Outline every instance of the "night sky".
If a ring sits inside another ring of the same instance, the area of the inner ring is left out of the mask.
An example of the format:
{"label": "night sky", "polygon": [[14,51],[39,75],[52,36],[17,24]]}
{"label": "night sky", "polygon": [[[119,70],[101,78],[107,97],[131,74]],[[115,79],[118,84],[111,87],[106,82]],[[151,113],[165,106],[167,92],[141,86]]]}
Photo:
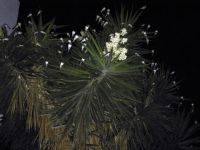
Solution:
{"label": "night sky", "polygon": [[152,30],[159,30],[159,35],[151,42],[150,48],[155,49],[155,55],[154,59],[161,64],[167,66],[171,70],[175,70],[177,81],[181,81],[180,86],[180,90],[182,95],[193,100],[196,108],[195,113],[199,120],[198,114],[200,113],[200,73],[199,69],[200,63],[199,53],[200,49],[200,21],[199,23],[200,15],[200,1],[196,0],[185,1],[181,0],[133,0],[116,0],[71,0],[73,1],[65,0],[39,0],[20,0],[21,4],[18,20],[23,23],[29,13],[36,14],[39,9],[43,10],[44,21],[47,21],[56,18],[56,25],[70,25],[64,29],[70,31],[74,30],[79,31],[84,28],[85,25],[95,25],[95,20],[96,16],[104,6],[111,9],[111,14],[120,4],[124,4],[128,6],[133,5],[133,8],[137,9],[144,5],[147,5],[147,9],[140,19],[141,23],[149,24],[152,26]]}

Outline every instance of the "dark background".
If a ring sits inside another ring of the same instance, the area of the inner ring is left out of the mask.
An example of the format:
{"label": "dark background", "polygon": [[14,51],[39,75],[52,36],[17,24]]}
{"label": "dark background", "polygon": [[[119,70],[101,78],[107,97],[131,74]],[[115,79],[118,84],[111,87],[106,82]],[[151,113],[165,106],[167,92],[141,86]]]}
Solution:
{"label": "dark background", "polygon": [[181,0],[131,0],[89,0],[56,0],[20,0],[21,2],[19,19],[20,23],[26,21],[26,16],[30,13],[36,14],[39,9],[43,10],[43,15],[45,21],[55,18],[58,25],[69,25],[66,29],[66,31],[70,31],[74,30],[78,31],[84,28],[86,24],[95,25],[95,20],[96,16],[104,6],[111,9],[111,13],[122,4],[129,6],[133,5],[133,9],[137,9],[144,5],[147,5],[147,9],[140,19],[141,22],[147,24],[151,24],[153,30],[157,29],[160,32],[156,39],[151,43],[151,48],[155,49],[155,60],[160,63],[164,64],[170,69],[176,71],[176,77],[178,81],[181,81],[180,86],[180,91],[183,96],[191,99],[195,104],[195,118],[200,121],[199,113],[200,113],[200,74],[199,67],[200,69],[200,60],[199,56],[200,46],[200,21],[199,23],[200,15],[200,1],[191,0],[187,1]]}

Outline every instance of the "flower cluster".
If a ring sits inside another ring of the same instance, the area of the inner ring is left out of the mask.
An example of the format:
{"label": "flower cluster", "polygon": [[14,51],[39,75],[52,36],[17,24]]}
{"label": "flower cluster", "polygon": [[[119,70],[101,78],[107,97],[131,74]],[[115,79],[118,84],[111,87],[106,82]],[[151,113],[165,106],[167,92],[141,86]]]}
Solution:
{"label": "flower cluster", "polygon": [[126,28],[122,28],[120,33],[118,32],[114,33],[116,34],[111,34],[110,37],[110,42],[106,42],[106,49],[108,53],[111,53],[112,51],[113,55],[113,59],[116,58],[119,60],[125,60],[127,57],[126,52],[127,54],[127,48],[123,47],[123,45],[127,43],[128,39],[124,37],[127,33],[127,29]]}

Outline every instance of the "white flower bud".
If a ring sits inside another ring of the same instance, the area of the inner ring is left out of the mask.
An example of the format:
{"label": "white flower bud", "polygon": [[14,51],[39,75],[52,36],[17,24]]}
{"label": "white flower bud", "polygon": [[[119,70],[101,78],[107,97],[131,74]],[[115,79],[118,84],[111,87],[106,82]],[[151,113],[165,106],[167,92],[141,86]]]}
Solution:
{"label": "white flower bud", "polygon": [[39,10],[37,14],[37,16],[41,14],[42,12],[42,10]]}
{"label": "white flower bud", "polygon": [[72,31],[72,38],[74,36],[76,32],[74,31]]}
{"label": "white flower bud", "polygon": [[60,64],[60,69],[63,67],[64,63],[62,61]]}
{"label": "white flower bud", "polygon": [[64,40],[61,36],[60,40],[63,44],[64,42]]}
{"label": "white flower bud", "polygon": [[19,22],[16,27],[19,28],[17,27],[21,28],[22,24]]}
{"label": "white flower bud", "polygon": [[133,28],[133,25],[129,24],[127,25],[131,28]]}
{"label": "white flower bud", "polygon": [[108,26],[108,22],[106,22],[103,24],[104,28],[107,24]]}
{"label": "white flower bud", "polygon": [[45,61],[45,65],[47,68],[48,65],[48,61]]}
{"label": "white flower bud", "polygon": [[70,42],[68,45],[68,51],[71,49],[72,45]]}
{"label": "white flower bud", "polygon": [[31,13],[27,15],[27,18],[32,17],[32,13]]}
{"label": "white flower bud", "polygon": [[135,55],[138,57],[140,57],[140,56],[136,51]]}
{"label": "white flower bud", "polygon": [[81,50],[83,51],[85,47],[86,46],[82,45]]}
{"label": "white flower bud", "polygon": [[40,33],[45,34],[47,33],[43,31],[39,31],[41,32]]}
{"label": "white flower bud", "polygon": [[140,8],[140,9],[144,10],[148,7],[144,6]]}
{"label": "white flower bud", "polygon": [[1,40],[6,41],[10,40],[8,39],[10,38],[4,38]]}
{"label": "white flower bud", "polygon": [[28,24],[32,25],[33,23],[30,21],[28,21]]}
{"label": "white flower bud", "polygon": [[104,6],[101,11],[101,13],[107,9],[105,8]]}
{"label": "white flower bud", "polygon": [[88,31],[89,27],[89,25],[85,26],[85,31]]}
{"label": "white flower bud", "polygon": [[20,44],[17,46],[18,48],[21,47],[25,46]]}
{"label": "white flower bud", "polygon": [[17,35],[22,35],[22,32],[19,31],[18,33],[17,31]]}
{"label": "white flower bud", "polygon": [[75,41],[80,37],[77,35],[76,34],[73,40],[74,41]]}
{"label": "white flower bud", "polygon": [[36,41],[36,46],[41,47],[41,45],[37,42]]}
{"label": "white flower bud", "polygon": [[97,22],[99,20],[100,16],[98,14],[96,17]]}
{"label": "white flower bud", "polygon": [[175,71],[173,71],[169,74],[171,75],[175,74]]}

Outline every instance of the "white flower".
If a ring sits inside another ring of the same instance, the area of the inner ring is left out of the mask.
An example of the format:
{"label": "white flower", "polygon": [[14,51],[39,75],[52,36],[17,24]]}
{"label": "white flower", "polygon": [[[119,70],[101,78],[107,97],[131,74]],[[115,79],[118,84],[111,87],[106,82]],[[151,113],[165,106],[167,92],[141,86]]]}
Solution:
{"label": "white flower", "polygon": [[128,39],[126,38],[122,38],[121,43],[123,44],[127,43]]}
{"label": "white flower", "polygon": [[106,47],[108,52],[110,52],[113,48],[113,44],[110,42],[106,42]]}
{"label": "white flower", "polygon": [[127,58],[126,54],[128,50],[125,48],[119,48],[115,51],[114,52],[113,50],[114,54],[115,59],[118,55],[118,60],[125,60]]}
{"label": "white flower", "polygon": [[124,60],[128,57],[127,56],[126,54],[128,50],[124,47],[120,47],[120,44],[124,44],[127,43],[128,39],[127,38],[123,38],[121,37],[127,34],[127,31],[124,27],[121,31],[121,33],[116,32],[115,34],[110,34],[110,42],[106,42],[106,46],[107,52],[111,52],[112,50],[113,54],[113,59],[116,58],[119,60]]}
{"label": "white flower", "polygon": [[126,28],[122,28],[124,29],[121,29],[121,35],[124,36],[128,33]]}
{"label": "white flower", "polygon": [[109,40],[113,43],[119,44],[118,43],[120,42],[120,38],[118,37],[118,33],[117,36],[115,36]]}
{"label": "white flower", "polygon": [[120,37],[120,33],[115,32],[117,33],[115,33],[115,38],[119,39]]}
{"label": "white flower", "polygon": [[114,34],[110,34],[110,36],[109,34],[110,38],[114,38]]}
{"label": "white flower", "polygon": [[128,56],[124,53],[121,53],[118,58],[118,60],[125,60],[127,57]]}
{"label": "white flower", "polygon": [[119,51],[122,53],[127,53],[128,50],[127,49],[123,47],[124,48],[119,48]]}

